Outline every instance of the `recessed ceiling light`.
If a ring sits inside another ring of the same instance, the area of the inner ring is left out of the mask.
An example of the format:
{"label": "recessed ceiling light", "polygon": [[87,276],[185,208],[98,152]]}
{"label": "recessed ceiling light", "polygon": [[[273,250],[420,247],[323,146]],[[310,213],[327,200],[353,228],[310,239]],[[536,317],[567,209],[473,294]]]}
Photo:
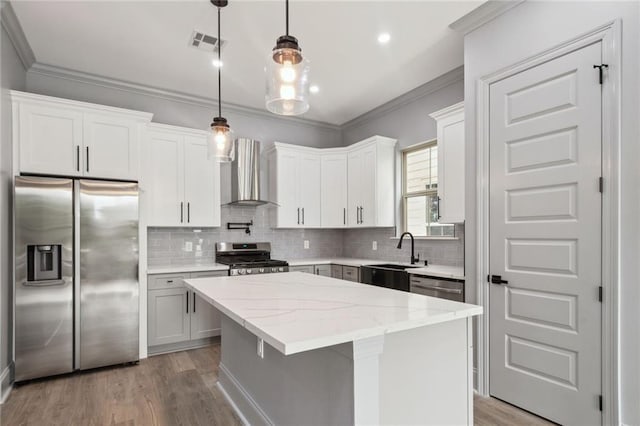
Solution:
{"label": "recessed ceiling light", "polygon": [[221,68],[223,65],[223,61],[217,59],[217,58],[212,60],[212,65],[217,68]]}
{"label": "recessed ceiling light", "polygon": [[391,37],[389,33],[380,33],[378,37],[378,42],[381,44],[385,44],[389,42],[391,38]]}
{"label": "recessed ceiling light", "polygon": [[309,89],[311,93],[315,93],[314,94],[319,92],[319,87],[316,85],[311,85]]}

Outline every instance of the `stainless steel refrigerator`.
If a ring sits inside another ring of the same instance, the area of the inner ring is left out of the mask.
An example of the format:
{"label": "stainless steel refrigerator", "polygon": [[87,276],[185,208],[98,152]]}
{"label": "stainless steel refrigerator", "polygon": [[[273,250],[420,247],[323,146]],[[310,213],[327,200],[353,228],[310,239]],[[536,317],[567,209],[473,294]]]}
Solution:
{"label": "stainless steel refrigerator", "polygon": [[15,380],[20,381],[104,366],[137,361],[139,356],[138,213],[138,187],[136,183],[43,177],[16,177],[14,205],[15,249]]}

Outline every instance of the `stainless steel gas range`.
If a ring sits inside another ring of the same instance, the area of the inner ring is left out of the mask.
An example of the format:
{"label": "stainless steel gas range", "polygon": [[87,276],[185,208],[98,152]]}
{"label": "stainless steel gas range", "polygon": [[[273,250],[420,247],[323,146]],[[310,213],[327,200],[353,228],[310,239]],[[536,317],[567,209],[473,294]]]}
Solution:
{"label": "stainless steel gas range", "polygon": [[271,259],[271,248],[270,243],[266,242],[254,243],[238,243],[222,242],[216,244],[216,262],[230,266],[230,276],[285,272],[289,272],[289,267],[286,261]]}

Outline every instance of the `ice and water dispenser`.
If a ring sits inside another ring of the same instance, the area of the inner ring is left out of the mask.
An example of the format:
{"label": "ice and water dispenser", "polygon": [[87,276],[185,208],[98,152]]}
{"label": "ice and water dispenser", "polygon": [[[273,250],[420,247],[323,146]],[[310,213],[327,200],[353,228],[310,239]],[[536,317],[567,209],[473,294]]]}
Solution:
{"label": "ice and water dispenser", "polygon": [[27,282],[37,282],[55,280],[61,280],[61,245],[27,245]]}

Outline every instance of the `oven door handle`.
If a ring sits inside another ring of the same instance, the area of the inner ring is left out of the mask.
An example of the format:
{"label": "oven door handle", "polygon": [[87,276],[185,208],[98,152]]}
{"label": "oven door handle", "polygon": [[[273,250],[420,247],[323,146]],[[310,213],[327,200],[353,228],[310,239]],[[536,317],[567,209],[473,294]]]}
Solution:
{"label": "oven door handle", "polygon": [[462,294],[463,290],[459,289],[452,289],[444,287],[428,286],[421,285],[419,284],[411,283],[411,287],[420,288],[420,289],[436,291],[453,294]]}

